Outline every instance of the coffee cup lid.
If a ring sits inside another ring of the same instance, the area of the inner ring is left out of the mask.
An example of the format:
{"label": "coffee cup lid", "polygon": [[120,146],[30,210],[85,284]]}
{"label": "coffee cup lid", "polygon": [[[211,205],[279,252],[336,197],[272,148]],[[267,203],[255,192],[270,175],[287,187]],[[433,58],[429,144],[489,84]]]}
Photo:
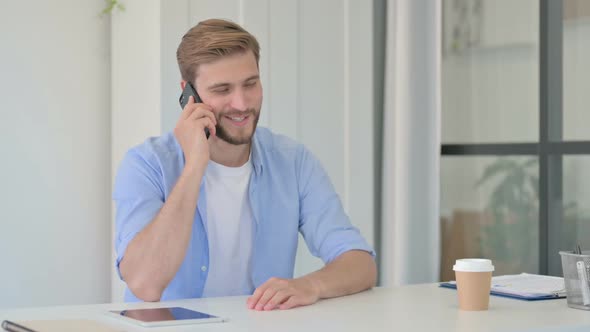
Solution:
{"label": "coffee cup lid", "polygon": [[453,271],[474,272],[487,272],[494,271],[494,267],[492,264],[491,260],[487,259],[475,259],[458,259],[453,267]]}

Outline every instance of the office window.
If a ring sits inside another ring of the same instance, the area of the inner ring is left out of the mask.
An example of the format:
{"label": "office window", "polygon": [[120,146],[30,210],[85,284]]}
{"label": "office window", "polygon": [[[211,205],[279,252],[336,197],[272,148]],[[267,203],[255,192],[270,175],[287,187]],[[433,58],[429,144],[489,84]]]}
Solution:
{"label": "office window", "polygon": [[590,0],[526,0],[520,1],[444,0],[443,7],[441,193],[441,218],[442,240],[441,279],[452,277],[449,265],[455,258],[481,256],[494,259],[498,274],[527,272],[556,275],[561,275],[560,250],[571,250],[578,243],[590,251],[590,94],[586,91],[590,83],[590,5]]}
{"label": "office window", "polygon": [[565,156],[563,159],[563,201],[565,202],[562,213],[563,217],[560,228],[560,240],[565,247],[569,246],[573,243],[578,243],[584,248],[590,248],[590,155],[583,155],[581,156]]}
{"label": "office window", "polygon": [[442,143],[460,143],[537,142],[539,135],[538,116],[539,86],[539,9],[538,0],[496,0],[492,1],[478,0],[443,0],[442,112]]}
{"label": "office window", "polygon": [[441,163],[441,209],[442,250],[441,280],[454,280],[452,268],[455,259],[462,257],[485,257],[493,259],[497,275],[518,271],[536,273],[539,268],[538,248],[539,244],[538,224],[539,208],[538,177],[538,158],[530,156],[443,156]]}
{"label": "office window", "polygon": [[590,140],[590,106],[590,95],[588,91],[590,84],[590,0],[564,0],[563,5],[563,120],[564,127],[563,138],[569,140]]}

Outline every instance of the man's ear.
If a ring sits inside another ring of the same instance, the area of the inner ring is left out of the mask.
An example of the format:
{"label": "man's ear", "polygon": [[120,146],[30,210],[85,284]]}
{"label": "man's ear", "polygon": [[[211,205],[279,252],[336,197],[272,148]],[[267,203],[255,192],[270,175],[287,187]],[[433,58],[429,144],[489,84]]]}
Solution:
{"label": "man's ear", "polygon": [[180,84],[181,86],[181,90],[184,90],[187,82],[185,80],[181,80]]}

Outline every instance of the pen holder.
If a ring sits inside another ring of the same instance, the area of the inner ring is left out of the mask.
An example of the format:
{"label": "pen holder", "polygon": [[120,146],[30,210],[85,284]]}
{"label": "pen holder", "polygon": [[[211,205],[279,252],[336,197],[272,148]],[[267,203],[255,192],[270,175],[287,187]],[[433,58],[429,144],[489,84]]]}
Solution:
{"label": "pen holder", "polygon": [[564,279],[567,297],[567,305],[572,308],[587,310],[590,310],[590,251],[583,251],[582,254],[575,254],[569,251],[560,251]]}

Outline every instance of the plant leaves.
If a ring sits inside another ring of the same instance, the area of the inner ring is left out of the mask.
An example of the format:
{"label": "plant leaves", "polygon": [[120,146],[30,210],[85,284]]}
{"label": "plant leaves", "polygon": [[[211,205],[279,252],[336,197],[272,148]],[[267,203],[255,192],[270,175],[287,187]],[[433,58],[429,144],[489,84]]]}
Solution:
{"label": "plant leaves", "polygon": [[511,160],[507,159],[498,159],[497,161],[487,166],[481,178],[476,182],[475,187],[479,187],[493,177],[498,174],[505,171],[512,169],[517,166],[515,162]]}

